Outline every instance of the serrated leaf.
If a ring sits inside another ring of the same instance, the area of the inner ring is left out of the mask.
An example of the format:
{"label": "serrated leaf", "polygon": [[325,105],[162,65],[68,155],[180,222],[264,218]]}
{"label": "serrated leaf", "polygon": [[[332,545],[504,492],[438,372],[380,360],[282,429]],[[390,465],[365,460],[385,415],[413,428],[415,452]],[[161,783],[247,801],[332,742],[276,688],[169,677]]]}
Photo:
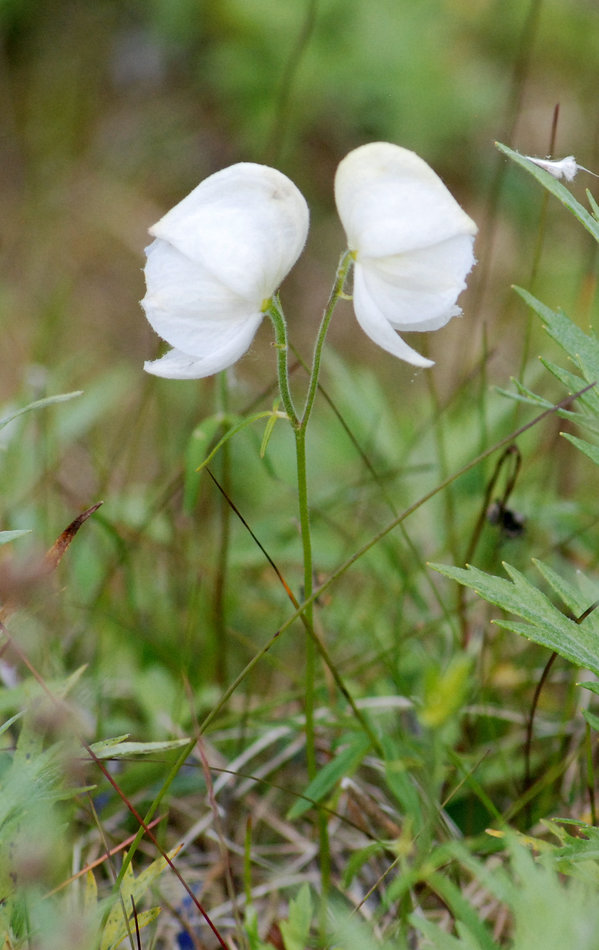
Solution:
{"label": "serrated leaf", "polygon": [[285,950],[304,950],[308,945],[313,912],[313,908],[309,885],[304,883],[295,899],[291,899],[289,903],[288,920],[279,922]]}
{"label": "serrated leaf", "polygon": [[289,821],[295,819],[311,808],[313,802],[319,802],[330,793],[337,783],[344,777],[352,773],[360,763],[371,745],[368,737],[361,733],[350,742],[348,746],[323,767],[309,784],[304,794],[308,800],[299,799],[290,810],[288,814]]}
{"label": "serrated leaf", "polygon": [[515,287],[515,291],[542,319],[550,336],[569,354],[582,373],[587,383],[599,382],[599,342],[595,336],[584,332],[562,312],[553,310],[536,298],[523,288]]}
{"label": "serrated leaf", "polygon": [[599,695],[599,682],[595,681],[585,681],[577,684],[579,686],[584,689],[586,689],[592,692],[597,695]]}
{"label": "serrated leaf", "polygon": [[571,443],[596,464],[599,465],[599,447],[589,442],[578,437],[574,436],[569,433],[564,432],[562,434],[565,439]]}
{"label": "serrated leaf", "polygon": [[[594,432],[599,432],[599,423],[596,419],[599,415],[599,387],[592,387],[576,399],[576,411],[569,409],[562,409],[558,410],[560,417],[570,419],[576,422],[592,428]],[[582,389],[587,381],[578,375],[562,368],[548,360],[542,359],[541,363],[562,383],[569,393],[575,393]]]}
{"label": "serrated leaf", "polygon": [[[551,603],[549,599],[519,572],[505,562],[504,567],[510,576],[509,580],[485,573],[474,567],[458,568],[438,564],[430,566],[440,573],[477,592],[482,598],[506,611],[524,619],[525,623],[496,619],[494,623],[503,628],[518,633],[530,640],[553,651],[573,663],[599,675],[599,621],[595,611],[578,624],[567,617]],[[574,588],[568,588],[568,596],[577,617],[590,606],[579,592],[574,596]],[[544,565],[544,573],[550,570]]]}
{"label": "serrated leaf", "polygon": [[496,143],[495,147],[541,183],[545,189],[554,195],[577,219],[599,243],[599,224],[587,210],[584,206],[579,203],[565,186],[548,172],[541,168],[519,153],[500,143]]}
{"label": "serrated leaf", "polygon": [[255,909],[252,904],[247,904],[244,917],[244,928],[250,950],[275,950],[274,946],[268,942],[264,942],[259,936],[258,917]]}
{"label": "serrated leaf", "polygon": [[586,601],[585,595],[581,593],[580,589],[569,582],[548,565],[538,559],[532,559],[532,562],[542,575],[567,609],[576,617],[583,613],[589,605]]}
{"label": "serrated leaf", "polygon": [[554,404],[551,401],[539,396],[524,386],[518,381],[514,380],[515,385],[517,386],[518,392],[514,392],[497,386],[495,390],[498,394],[515,401],[524,403],[528,405],[532,405],[546,409],[552,409]]}

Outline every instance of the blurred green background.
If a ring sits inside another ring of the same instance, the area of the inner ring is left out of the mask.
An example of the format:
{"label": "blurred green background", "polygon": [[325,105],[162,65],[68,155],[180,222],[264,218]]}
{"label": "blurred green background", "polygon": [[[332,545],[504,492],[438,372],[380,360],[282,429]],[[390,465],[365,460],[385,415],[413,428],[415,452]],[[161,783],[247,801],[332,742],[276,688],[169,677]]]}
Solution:
{"label": "blurred green background", "polygon": [[[20,417],[0,432],[0,529],[31,529],[31,536],[1,548],[0,572],[21,610],[9,620],[21,647],[49,682],[88,664],[76,694],[82,730],[93,739],[129,733],[142,740],[191,734],[234,676],[291,614],[288,599],[258,547],[209,481],[193,472],[220,426],[213,418],[225,401],[237,417],[272,406],[277,379],[269,325],[262,326],[249,354],[229,373],[226,399],[218,379],[176,382],[148,377],[141,368],[160,348],[141,311],[147,228],[210,173],[239,160],[266,162],[289,174],[309,200],[313,220],[306,250],[282,290],[292,340],[307,359],[344,241],[332,195],[338,160],[362,142],[383,138],[415,150],[438,172],[479,227],[476,268],[460,301],[465,314],[437,333],[409,341],[438,361],[433,371],[421,372],[380,351],[358,330],[348,302],[333,317],[322,381],[363,455],[321,394],[312,417],[309,442],[310,498],[317,581],[334,571],[397,515],[534,414],[497,394],[491,383],[507,387],[512,375],[558,402],[565,394],[536,359],[557,352],[510,286],[522,283],[553,308],[562,307],[585,330],[597,311],[597,246],[565,210],[517,167],[510,167],[493,146],[498,139],[529,155],[574,155],[580,164],[599,173],[599,7],[596,0],[39,0],[0,0],[0,416],[43,396],[82,389],[83,397]],[[528,572],[532,556],[595,575],[599,556],[595,491],[588,491],[588,463],[557,435],[562,423],[555,416],[518,439],[523,461],[512,505],[527,521],[522,537],[507,539],[485,519],[485,493],[497,459],[475,467],[350,566],[322,600],[326,644],[351,693],[361,698],[412,697],[427,706],[460,643],[459,615],[467,612],[478,662],[471,691],[498,712],[469,720],[457,746],[478,768],[477,781],[502,809],[510,808],[521,782],[521,722],[547,652],[489,625],[489,610],[425,569],[428,560],[462,565],[479,519],[482,534],[474,563],[497,573],[504,558]],[[214,470],[299,597],[302,572],[292,440],[285,425],[277,425],[264,459],[259,456],[263,428],[246,429],[214,462]],[[303,632],[296,627],[280,638],[227,704],[215,725],[263,728],[302,707]],[[577,704],[573,671],[562,666],[543,698],[551,727],[539,773],[561,750]],[[102,498],[105,504],[84,526],[48,588],[27,573],[34,553],[46,550],[75,515]],[[451,813],[464,833],[483,831],[493,815],[459,779]],[[325,672],[318,672],[318,702],[324,705],[323,732],[343,734],[345,713]],[[416,758],[419,781],[445,806],[437,739]],[[537,814],[580,814],[579,802],[549,777]],[[160,761],[146,773],[126,768],[120,779],[127,791],[151,799],[164,771]],[[21,708],[20,665],[2,654],[4,713]],[[458,733],[458,705],[470,698],[463,681],[441,741],[451,747]],[[283,766],[282,788],[303,789],[296,759]],[[582,174],[570,186],[581,202],[598,181]],[[232,762],[242,746],[233,733],[216,737]],[[403,741],[401,718],[394,715],[392,728]],[[298,370],[292,382],[301,392],[306,380]]]}
{"label": "blurred green background", "polygon": [[[310,341],[344,239],[333,209],[332,184],[336,164],[347,151],[366,140],[385,139],[416,150],[436,169],[482,229],[476,246],[480,265],[463,300],[465,316],[430,341],[431,353],[453,354],[452,367],[480,358],[484,328],[490,346],[502,348],[507,325],[501,323],[511,282],[525,282],[530,274],[541,196],[518,172],[506,170],[492,143],[498,138],[529,154],[548,154],[554,106],[560,105],[556,155],[574,152],[580,164],[599,169],[599,146],[596,97],[599,75],[599,9],[593,0],[372,0],[368,3],[355,0],[93,0],[1,0],[0,9],[2,44],[0,95],[2,252],[0,299],[4,324],[1,394],[5,399],[26,384],[32,364],[61,375],[65,386],[84,385],[104,367],[127,366],[131,389],[145,385],[138,372],[143,358],[152,357],[157,344],[137,305],[143,293],[143,253],[147,227],[210,172],[241,159],[274,163],[293,178],[312,205],[313,225],[307,252],[288,283],[289,312],[297,342]],[[551,209],[542,279],[563,305],[589,301],[588,275],[591,262],[580,251],[582,238],[559,210]],[[355,329],[348,307],[332,327],[334,344],[366,361],[391,366]],[[500,375],[514,370],[509,346]],[[263,372],[250,357],[240,373]],[[390,372],[408,380],[412,370],[393,366]]]}
{"label": "blurred green background", "polygon": [[[489,380],[506,386],[530,356],[526,382],[540,387],[536,355],[549,352],[548,340],[510,289],[513,282],[530,286],[536,255],[539,260],[532,289],[551,306],[564,306],[581,325],[588,324],[596,298],[596,255],[589,236],[517,168],[510,168],[493,146],[497,138],[535,156],[549,153],[555,106],[560,106],[555,155],[574,153],[581,165],[599,170],[598,123],[599,7],[585,0],[235,0],[77,0],[1,0],[0,160],[2,361],[0,399],[5,407],[80,387],[83,398],[31,418],[2,433],[1,527],[33,529],[37,545],[48,546],[76,513],[103,497],[107,503],[72,561],[72,599],[82,610],[70,636],[78,643],[94,609],[119,640],[122,629],[151,643],[150,654],[179,667],[212,594],[218,533],[215,489],[190,485],[190,473],[201,457],[189,441],[195,426],[220,405],[216,380],[174,383],[145,376],[141,366],[160,346],[140,310],[147,228],[209,173],[241,159],[275,164],[296,182],[312,206],[312,226],[306,250],[282,291],[292,339],[307,358],[343,242],[331,191],[337,162],[365,140],[386,139],[417,150],[437,170],[481,229],[476,243],[478,265],[461,300],[464,318],[413,344],[439,361],[430,375],[381,353],[357,328],[348,303],[334,315],[323,378],[377,467],[393,479],[395,505],[405,505],[513,427],[512,404],[488,400]],[[376,485],[369,486],[353,449],[323,404],[311,458],[319,568],[330,569],[390,517]],[[299,552],[289,439],[276,431],[270,461],[257,462],[260,434],[241,438],[233,460],[233,495],[273,552],[296,569]],[[267,325],[231,377],[230,405],[236,412],[271,404],[276,369]],[[463,529],[448,505],[445,513],[430,505],[423,556],[457,555]],[[402,576],[383,551],[376,575],[402,598],[418,565],[407,558]],[[259,590],[264,578],[263,557],[240,528],[235,538],[236,564],[252,565]],[[541,535],[564,515],[541,498],[533,457],[534,508]],[[473,520],[484,482],[484,472],[465,480],[459,494]],[[180,656],[172,656],[170,624],[178,607],[189,639]],[[251,585],[244,589],[236,621],[249,609],[260,615],[270,607]],[[571,477],[553,452],[548,493]],[[433,425],[453,399],[445,447]],[[581,174],[571,186],[580,199],[595,180]],[[361,515],[348,525],[347,506]],[[333,348],[347,360],[345,367],[333,359]],[[421,440],[414,462],[409,452]]]}

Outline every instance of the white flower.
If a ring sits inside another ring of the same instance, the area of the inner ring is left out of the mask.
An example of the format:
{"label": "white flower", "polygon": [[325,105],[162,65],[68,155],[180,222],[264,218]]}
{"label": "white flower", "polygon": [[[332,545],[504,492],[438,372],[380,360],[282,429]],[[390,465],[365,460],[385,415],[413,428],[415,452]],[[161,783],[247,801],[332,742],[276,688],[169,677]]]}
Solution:
{"label": "white flower", "polygon": [[477,227],[460,207],[441,180],[424,161],[411,151],[389,143],[371,143],[358,148],[345,157],[338,167],[335,180],[335,195],[338,212],[346,233],[349,248],[354,254],[354,310],[361,327],[374,342],[397,357],[418,366],[429,366],[433,363],[409,347],[395,331],[422,331],[438,329],[461,312],[456,302],[474,262],[473,245]]}
{"label": "white flower", "polygon": [[239,163],[216,173],[206,179],[149,230],[156,240],[146,249],[147,260],[145,268],[147,292],[141,303],[153,329],[174,348],[160,359],[143,364],[147,372],[167,378],[190,379],[211,375],[234,364],[249,348],[270,299],[302,251],[308,233],[309,213],[305,200],[297,188],[285,175],[270,167],[249,163]]}

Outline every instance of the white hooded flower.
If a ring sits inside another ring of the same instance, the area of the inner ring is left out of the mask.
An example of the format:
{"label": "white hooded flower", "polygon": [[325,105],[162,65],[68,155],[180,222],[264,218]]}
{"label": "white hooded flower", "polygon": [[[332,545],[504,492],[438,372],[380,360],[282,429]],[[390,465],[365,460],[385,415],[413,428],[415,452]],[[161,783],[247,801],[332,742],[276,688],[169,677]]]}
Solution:
{"label": "white hooded flower", "polygon": [[308,233],[309,213],[305,200],[297,188],[285,175],[269,167],[251,163],[239,163],[216,173],[206,179],[149,230],[155,240],[146,250],[147,260],[145,268],[147,291],[142,303],[147,319],[156,332],[173,347],[160,359],[143,364],[147,372],[167,378],[188,379],[206,377],[230,366],[246,352],[262,319],[265,307],[302,251]]}
{"label": "white hooded flower", "polygon": [[461,312],[456,302],[474,262],[473,245],[476,225],[460,207],[441,180],[424,161],[411,151],[389,143],[369,143],[351,152],[340,162],[335,179],[335,195],[338,212],[346,233],[349,248],[354,254],[354,310],[360,326],[374,342],[394,355],[412,364],[423,367],[433,365],[405,343],[395,331],[422,331],[438,329]]}

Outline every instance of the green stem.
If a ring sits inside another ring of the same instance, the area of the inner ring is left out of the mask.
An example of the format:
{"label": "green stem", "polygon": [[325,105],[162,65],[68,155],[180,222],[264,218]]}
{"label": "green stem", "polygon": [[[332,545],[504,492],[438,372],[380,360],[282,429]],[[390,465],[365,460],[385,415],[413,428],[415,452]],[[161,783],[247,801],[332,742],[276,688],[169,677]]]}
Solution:
{"label": "green stem", "polygon": [[[294,433],[296,449],[296,464],[299,514],[303,555],[304,581],[303,601],[308,601],[302,618],[310,635],[306,639],[305,686],[304,706],[305,714],[306,752],[308,775],[310,782],[316,777],[317,768],[314,715],[316,664],[316,646],[314,630],[313,583],[313,565],[308,492],[306,444],[307,429],[318,388],[322,353],[327,332],[337,302],[342,295],[346,279],[353,260],[351,252],[346,250],[340,259],[334,283],[322,318],[315,345],[310,379],[303,412],[300,419],[295,409],[289,383],[287,326],[278,297],[273,297],[266,311],[274,325],[279,387],[282,401]],[[322,884],[321,929],[325,933],[326,899],[330,886],[331,869],[327,819],[325,814],[319,811],[318,818],[321,880]]]}
{"label": "green stem", "polygon": [[295,432],[299,429],[300,423],[292,398],[289,382],[288,359],[288,346],[287,327],[278,296],[274,295],[265,311],[271,320],[275,333],[275,346],[277,350],[277,366],[279,389],[283,404],[291,425]]}
{"label": "green stem", "polygon": [[342,255],[339,262],[334,282],[329,299],[325,308],[315,344],[310,382],[304,409],[301,420],[301,425],[305,428],[308,423],[318,388],[322,352],[327,332],[334,310],[339,298],[343,296],[345,282],[354,259],[352,251],[346,250]]}
{"label": "green stem", "polygon": [[[212,605],[213,621],[213,629],[216,636],[215,650],[216,679],[223,688],[227,681],[228,639],[228,626],[226,620],[226,593],[229,565],[230,543],[231,509],[222,493],[220,499],[218,553]],[[230,446],[227,441],[222,448],[222,467],[221,472],[222,484],[226,494],[231,494],[231,461]],[[228,381],[226,373],[220,373],[218,381],[218,408],[224,419],[228,416]]]}
{"label": "green stem", "polygon": [[[313,588],[313,568],[307,478],[306,453],[306,427],[302,425],[295,431],[298,498],[304,570],[304,595],[302,599],[306,600],[311,597]],[[316,763],[314,721],[315,646],[312,637],[307,637],[306,644],[305,717],[306,725],[306,750],[309,780],[314,779],[316,772]],[[313,602],[307,606],[304,616],[309,627],[313,629]]]}

